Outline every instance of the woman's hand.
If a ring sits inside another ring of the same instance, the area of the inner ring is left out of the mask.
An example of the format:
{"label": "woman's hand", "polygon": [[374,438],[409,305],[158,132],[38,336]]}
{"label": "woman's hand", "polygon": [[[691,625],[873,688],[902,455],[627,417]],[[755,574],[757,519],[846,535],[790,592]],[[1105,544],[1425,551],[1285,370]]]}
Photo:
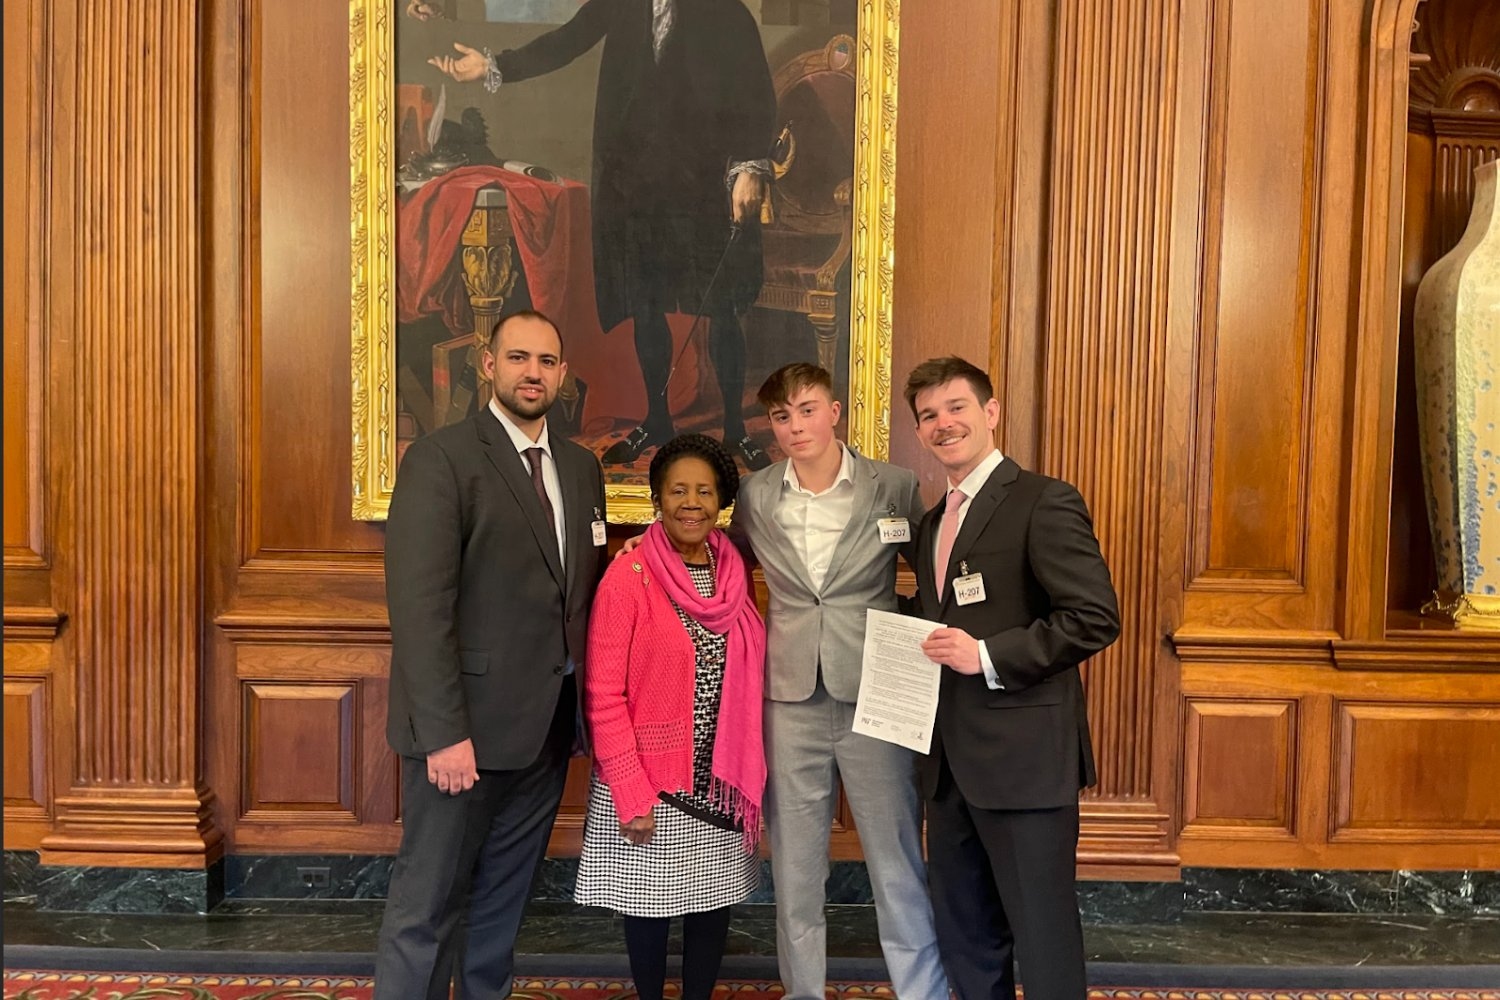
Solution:
{"label": "woman's hand", "polygon": [[629,842],[634,845],[643,845],[648,844],[654,833],[655,823],[653,812],[644,816],[635,818],[627,823],[620,824],[621,835]]}

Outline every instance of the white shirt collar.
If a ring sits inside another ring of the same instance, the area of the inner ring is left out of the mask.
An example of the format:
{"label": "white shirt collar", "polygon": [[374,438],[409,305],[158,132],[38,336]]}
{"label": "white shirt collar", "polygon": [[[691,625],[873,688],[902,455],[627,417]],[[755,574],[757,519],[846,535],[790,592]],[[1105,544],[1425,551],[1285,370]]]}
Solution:
{"label": "white shirt collar", "polygon": [[548,425],[544,419],[542,429],[535,443],[517,426],[492,397],[489,403],[489,409],[506,431],[518,453],[523,453],[532,448],[540,448],[551,459]]}
{"label": "white shirt collar", "polygon": [[[838,473],[833,483],[823,492],[827,492],[838,486],[842,482],[852,482],[852,464],[850,450],[841,442],[837,442],[841,452],[841,460]],[[794,490],[816,496],[822,494],[814,494],[802,487],[793,462],[788,459],[783,478],[785,484]]]}
{"label": "white shirt collar", "polygon": [[967,498],[972,499],[983,487],[991,475],[1004,459],[1003,454],[997,449],[992,449],[988,455],[965,477],[963,481],[955,485],[949,482],[949,489],[958,488]]}

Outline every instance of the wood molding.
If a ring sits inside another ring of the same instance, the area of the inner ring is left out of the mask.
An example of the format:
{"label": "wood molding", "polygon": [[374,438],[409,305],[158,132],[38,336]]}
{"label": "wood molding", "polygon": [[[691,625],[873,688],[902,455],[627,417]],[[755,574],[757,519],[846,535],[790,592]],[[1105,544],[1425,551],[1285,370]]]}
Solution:
{"label": "wood molding", "polygon": [[[1179,13],[1177,0],[1155,0],[1122,6],[1105,0],[1085,0],[1057,6],[1050,178],[1050,252],[1042,358],[1069,358],[1070,364],[1042,365],[1040,469],[1075,484],[1087,501],[1121,601],[1122,639],[1084,665],[1084,675],[1100,780],[1084,799],[1091,809],[1114,810],[1109,823],[1083,835],[1081,854],[1092,863],[1176,863],[1171,851],[1175,773],[1162,744],[1175,744],[1176,719],[1160,634],[1158,565],[1154,558],[1160,520],[1160,493],[1141,484],[1155,482],[1164,457],[1160,413],[1164,393],[1168,260],[1175,118],[1169,113],[1175,92]],[[1116,802],[1152,802],[1150,815],[1112,809]]]}
{"label": "wood molding", "polygon": [[71,465],[88,473],[88,485],[72,495],[71,547],[77,575],[70,618],[76,652],[70,697],[74,709],[72,766],[56,799],[56,827],[42,842],[42,862],[84,858],[95,864],[118,864],[124,852],[160,855],[178,865],[210,862],[221,846],[211,815],[212,792],[200,782],[198,699],[201,617],[200,476],[200,368],[199,5],[195,0],[101,0],[51,6],[54,35],[70,41],[51,55],[69,80],[62,99],[70,100],[67,127],[56,134],[55,160],[77,165],[57,178],[56,205],[73,236],[52,246],[53,303],[76,352],[71,406]]}

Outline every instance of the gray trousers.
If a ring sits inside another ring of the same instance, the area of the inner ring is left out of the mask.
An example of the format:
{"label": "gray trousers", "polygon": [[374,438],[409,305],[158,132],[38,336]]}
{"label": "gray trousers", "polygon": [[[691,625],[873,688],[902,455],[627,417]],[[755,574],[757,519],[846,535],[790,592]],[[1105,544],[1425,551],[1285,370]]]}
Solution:
{"label": "gray trousers", "polygon": [[823,1000],[826,975],[825,886],[829,870],[828,845],[838,780],[842,783],[852,810],[874,894],[881,947],[898,1000],[947,1000],[949,993],[936,941],[922,853],[921,814],[913,751],[851,732],[854,706],[832,698],[820,682],[811,698],[801,702],[765,702],[765,727],[768,782],[765,811],[776,897],[778,963],[787,1000]]}

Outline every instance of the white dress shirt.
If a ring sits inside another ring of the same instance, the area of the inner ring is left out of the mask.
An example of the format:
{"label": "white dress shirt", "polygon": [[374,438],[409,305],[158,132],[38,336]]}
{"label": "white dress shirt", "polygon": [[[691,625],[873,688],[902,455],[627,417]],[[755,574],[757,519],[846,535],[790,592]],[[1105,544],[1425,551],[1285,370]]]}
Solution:
{"label": "white dress shirt", "polygon": [[556,465],[550,450],[549,433],[545,420],[539,438],[533,442],[513,422],[492,397],[488,406],[509,436],[512,443],[520,455],[523,466],[530,476],[530,466],[525,452],[532,448],[541,448],[543,453],[543,485],[552,507],[560,563],[566,567],[565,534],[565,513]]}
{"label": "white dress shirt", "polygon": [[[955,488],[963,492],[965,498],[958,510],[958,521],[955,531],[955,539],[961,530],[972,501],[1005,457],[998,449],[993,449],[959,484],[948,483],[950,491]],[[977,637],[981,664],[988,686],[994,690],[1003,690],[986,645],[982,638]],[[947,566],[936,566],[936,545],[933,554],[936,578],[943,579]]]}
{"label": "white dress shirt", "polygon": [[822,591],[834,549],[852,514],[854,498],[851,457],[848,449],[839,443],[842,456],[838,473],[832,485],[816,494],[801,485],[793,463],[788,461],[783,481],[783,487],[774,515],[776,521],[786,532],[807,571],[815,591]]}

